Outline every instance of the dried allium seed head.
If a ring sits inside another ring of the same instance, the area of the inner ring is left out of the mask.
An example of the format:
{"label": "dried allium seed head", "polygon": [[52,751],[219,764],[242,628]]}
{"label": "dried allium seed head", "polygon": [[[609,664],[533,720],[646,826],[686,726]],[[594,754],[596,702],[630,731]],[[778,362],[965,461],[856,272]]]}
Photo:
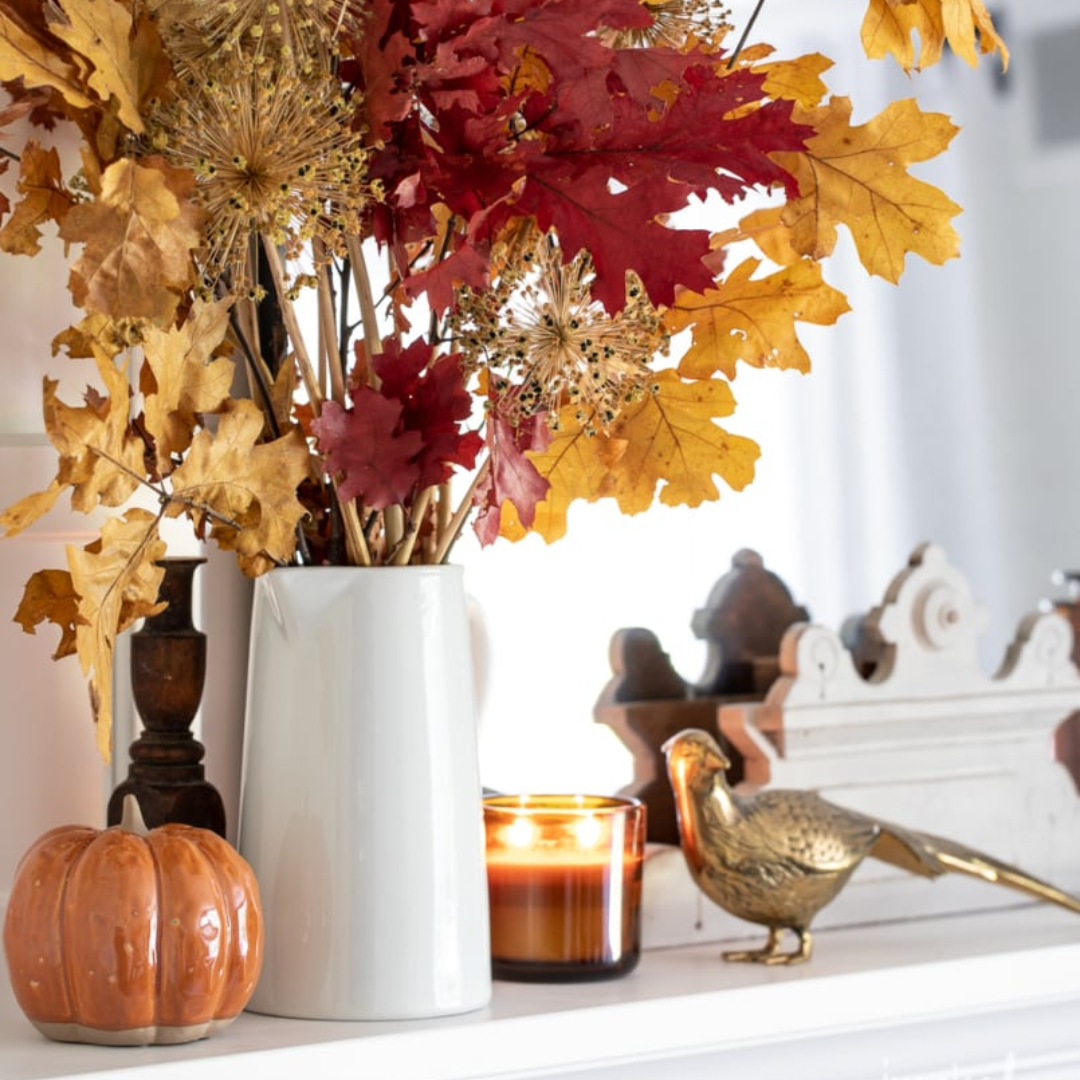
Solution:
{"label": "dried allium seed head", "polygon": [[279,66],[287,62],[306,72],[325,64],[337,51],[336,43],[342,33],[358,32],[366,9],[365,0],[146,0],[146,5],[154,16],[170,56],[181,71],[207,61],[220,61],[235,53],[244,52],[260,66],[271,61]]}
{"label": "dried allium seed head", "polygon": [[619,30],[604,30],[599,37],[611,48],[627,48],[663,46],[682,49],[692,37],[702,41],[718,41],[729,29],[730,9],[711,0],[641,0],[655,18],[650,27]]}
{"label": "dried allium seed head", "polygon": [[205,259],[205,274],[213,280],[229,272],[237,283],[243,282],[249,241],[256,234],[266,235],[292,255],[311,239],[322,239],[331,253],[341,253],[344,233],[358,229],[360,212],[372,195],[365,179],[366,155],[349,121],[352,115],[335,78],[325,69],[304,74],[293,68],[256,70],[238,53],[226,63],[193,67],[189,78],[178,86],[177,94],[153,115],[151,139],[171,163],[191,168],[198,180],[195,197],[211,215]]}
{"label": "dried allium seed head", "polygon": [[542,236],[534,230],[528,244],[518,234],[504,251],[508,259],[492,287],[486,291],[461,290],[453,320],[456,342],[468,369],[488,368],[499,413],[514,423],[543,412],[556,429],[561,406],[576,404],[578,420],[587,430],[607,430],[627,404],[642,399],[652,379],[651,359],[667,350],[667,337],[640,281],[633,274],[627,277],[627,302],[622,311],[612,315],[591,295],[594,270],[588,253],[580,252],[567,264],[553,234]]}

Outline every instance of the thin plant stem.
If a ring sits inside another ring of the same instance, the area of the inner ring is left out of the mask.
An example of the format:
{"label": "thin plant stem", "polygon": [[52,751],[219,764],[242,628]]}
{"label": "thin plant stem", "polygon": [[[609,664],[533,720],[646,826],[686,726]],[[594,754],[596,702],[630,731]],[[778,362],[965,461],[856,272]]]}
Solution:
{"label": "thin plant stem", "polygon": [[[370,277],[359,239],[350,235],[346,240],[347,249],[354,282],[359,302],[365,346],[369,359],[382,353],[381,337],[379,333]],[[368,378],[370,384],[377,389],[378,379],[369,363]]]}
{"label": "thin plant stem", "polygon": [[410,561],[423,521],[427,514],[431,500],[435,491],[435,487],[427,487],[420,494],[414,504],[411,516],[402,539],[390,560],[391,565],[407,565]]}
{"label": "thin plant stem", "polygon": [[267,238],[263,236],[263,246],[279,302],[279,306],[303,380],[316,415],[320,415],[324,397],[320,388],[316,371],[304,340],[294,305],[287,295],[284,267],[279,253],[275,245]]}
{"label": "thin plant stem", "polygon": [[448,480],[439,486],[436,525],[437,536],[441,536],[450,525],[453,509],[451,484]]}
{"label": "thin plant stem", "polygon": [[[369,360],[382,353],[382,344],[379,332],[371,282],[360,241],[356,236],[348,236],[346,242],[348,255],[359,302],[365,347]],[[394,551],[404,538],[405,532],[404,512],[400,506],[388,506],[383,512],[383,525],[385,549],[388,553]],[[372,365],[369,361],[367,375],[369,386],[378,390],[379,382]]]}
{"label": "thin plant stem", "polygon": [[764,4],[764,0],[757,0],[757,3],[746,25],[743,30],[733,53],[728,62],[727,67],[729,70],[733,68],[747,40],[757,18]]}
{"label": "thin plant stem", "polygon": [[317,286],[320,326],[320,332],[326,353],[329,378],[330,396],[337,404],[345,405],[345,380],[341,354],[338,341],[338,330],[334,307],[333,283],[328,271],[324,244],[320,241],[316,241],[315,252],[318,263],[318,281]]}
{"label": "thin plant stem", "polygon": [[243,320],[239,316],[235,308],[230,313],[230,326],[234,337],[243,354],[251,379],[255,384],[264,403],[264,410],[271,431],[275,438],[280,436],[280,427],[274,409],[274,403],[271,391],[272,378],[260,354],[248,336],[242,324]]}
{"label": "thin plant stem", "polygon": [[399,505],[393,504],[386,507],[383,511],[383,523],[385,550],[389,552],[395,551],[405,538],[405,517],[403,508]]}
{"label": "thin plant stem", "polygon": [[[284,270],[280,255],[271,241],[264,236],[263,243],[284,322],[316,415],[320,415],[323,400],[300,327],[293,303],[288,297],[285,285]],[[340,499],[347,551],[350,561],[357,565],[370,566],[373,561],[354,506],[351,514],[345,509],[352,501]],[[334,479],[335,491],[338,482]]]}
{"label": "thin plant stem", "polygon": [[470,513],[473,497],[481,482],[485,480],[491,468],[491,460],[489,455],[483,462],[474,475],[466,493],[453,515],[446,531],[440,535],[433,562],[439,564],[445,562],[454,543],[459,535]]}

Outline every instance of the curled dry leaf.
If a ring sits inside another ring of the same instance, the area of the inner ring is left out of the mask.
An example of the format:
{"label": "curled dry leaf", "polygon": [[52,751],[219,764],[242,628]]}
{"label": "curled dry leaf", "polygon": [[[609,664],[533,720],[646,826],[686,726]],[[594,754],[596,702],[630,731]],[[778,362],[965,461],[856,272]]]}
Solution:
{"label": "curled dry leaf", "polygon": [[[932,65],[940,59],[946,42],[955,53],[972,66],[976,65],[979,54],[1000,52],[1003,70],[1008,67],[1009,55],[1006,45],[995,29],[991,15],[982,0],[871,0],[862,24],[862,40],[865,52],[873,59],[892,55],[907,72]],[[917,59],[913,39],[916,35],[921,44]]]}
{"label": "curled dry leaf", "polygon": [[155,562],[164,556],[166,548],[157,531],[159,517],[145,510],[134,508],[126,511],[121,518],[110,518],[103,524],[100,539],[82,549],[68,546],[68,561],[73,589],[78,596],[78,622],[75,629],[76,649],[83,672],[88,678],[99,753],[106,762],[111,759],[112,703],[112,665],[116,636],[137,621],[162,609],[157,599],[164,570]]}
{"label": "curled dry leaf", "polygon": [[60,233],[65,241],[84,244],[84,251],[72,266],[70,284],[74,302],[88,311],[102,313],[114,319],[144,319],[163,327],[175,316],[182,293],[195,283],[192,252],[203,243],[202,224],[205,215],[188,199],[195,182],[190,172],[173,168],[160,161],[122,159],[105,169],[100,196],[96,200],[76,206],[68,213]]}

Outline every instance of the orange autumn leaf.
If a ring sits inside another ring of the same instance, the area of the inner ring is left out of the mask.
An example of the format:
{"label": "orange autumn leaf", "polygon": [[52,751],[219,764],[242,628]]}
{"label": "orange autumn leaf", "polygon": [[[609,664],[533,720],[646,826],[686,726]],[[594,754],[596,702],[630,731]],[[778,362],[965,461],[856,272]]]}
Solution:
{"label": "orange autumn leaf", "polygon": [[[991,15],[982,0],[870,0],[862,25],[861,35],[864,50],[871,59],[879,59],[891,54],[907,72],[932,65],[940,59],[946,41],[951,50],[972,66],[976,66],[979,53],[1000,52],[1003,70],[1007,69],[1009,58],[1008,49],[994,27]],[[916,60],[913,36],[919,37],[920,49]]]}
{"label": "orange autumn leaf", "polygon": [[145,510],[134,508],[126,511],[122,518],[110,518],[103,525],[100,539],[82,549],[69,545],[67,553],[72,586],[79,597],[76,649],[84,675],[88,678],[99,753],[106,762],[111,758],[112,706],[112,663],[117,635],[138,620],[162,609],[157,600],[163,569],[155,563],[165,555],[166,547],[157,532],[158,517]]}
{"label": "orange autumn leaf", "polygon": [[837,227],[844,224],[850,232],[865,270],[896,284],[901,276],[907,254],[912,252],[937,265],[959,255],[959,238],[950,221],[962,209],[937,188],[908,174],[907,165],[934,157],[945,150],[958,129],[944,114],[923,113],[912,98],[894,102],[865,125],[851,126],[851,100],[834,96],[826,105],[810,110],[795,109],[797,118],[813,125],[818,134],[808,140],[806,152],[774,154],[776,161],[796,177],[801,195],[783,206],[752,213],[741,224],[769,257],[783,264],[786,251],[819,260],[832,254],[837,241]]}
{"label": "orange autumn leaf", "polygon": [[80,242],[86,246],[70,272],[70,287],[74,301],[86,310],[104,313],[118,320],[144,318],[163,326],[175,315],[181,293],[195,282],[192,252],[204,242],[200,227],[204,216],[187,198],[196,182],[191,174],[156,161],[123,159],[109,166],[103,174],[101,197],[71,209],[60,231],[65,242]]}
{"label": "orange autumn leaf", "polygon": [[30,139],[22,151],[17,191],[21,197],[0,232],[0,249],[9,253],[35,255],[40,251],[41,226],[48,221],[61,222],[74,203],[74,199],[64,186],[58,153],[55,148],[44,150],[36,140]]}
{"label": "orange autumn leaf", "polygon": [[820,265],[806,258],[759,279],[752,277],[760,264],[758,259],[748,258],[703,295],[684,290],[677,296],[675,304],[664,315],[665,327],[673,334],[690,326],[693,332],[691,345],[679,364],[679,374],[685,378],[706,379],[718,371],[730,378],[735,377],[738,360],[757,366],[810,371],[810,358],[796,334],[796,321],[829,326],[850,309],[844,295],[823,281]]}

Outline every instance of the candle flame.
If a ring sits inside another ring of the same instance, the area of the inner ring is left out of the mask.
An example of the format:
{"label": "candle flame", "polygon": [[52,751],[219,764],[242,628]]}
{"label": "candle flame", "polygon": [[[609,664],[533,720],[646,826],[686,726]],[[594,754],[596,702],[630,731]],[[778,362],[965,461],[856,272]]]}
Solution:
{"label": "candle flame", "polygon": [[508,845],[517,848],[527,848],[533,845],[536,838],[536,827],[526,816],[516,816],[511,825],[505,830],[505,837]]}
{"label": "candle flame", "polygon": [[594,848],[599,844],[602,834],[602,828],[600,823],[594,815],[588,814],[575,823],[574,829],[577,841],[581,848],[586,849]]}

